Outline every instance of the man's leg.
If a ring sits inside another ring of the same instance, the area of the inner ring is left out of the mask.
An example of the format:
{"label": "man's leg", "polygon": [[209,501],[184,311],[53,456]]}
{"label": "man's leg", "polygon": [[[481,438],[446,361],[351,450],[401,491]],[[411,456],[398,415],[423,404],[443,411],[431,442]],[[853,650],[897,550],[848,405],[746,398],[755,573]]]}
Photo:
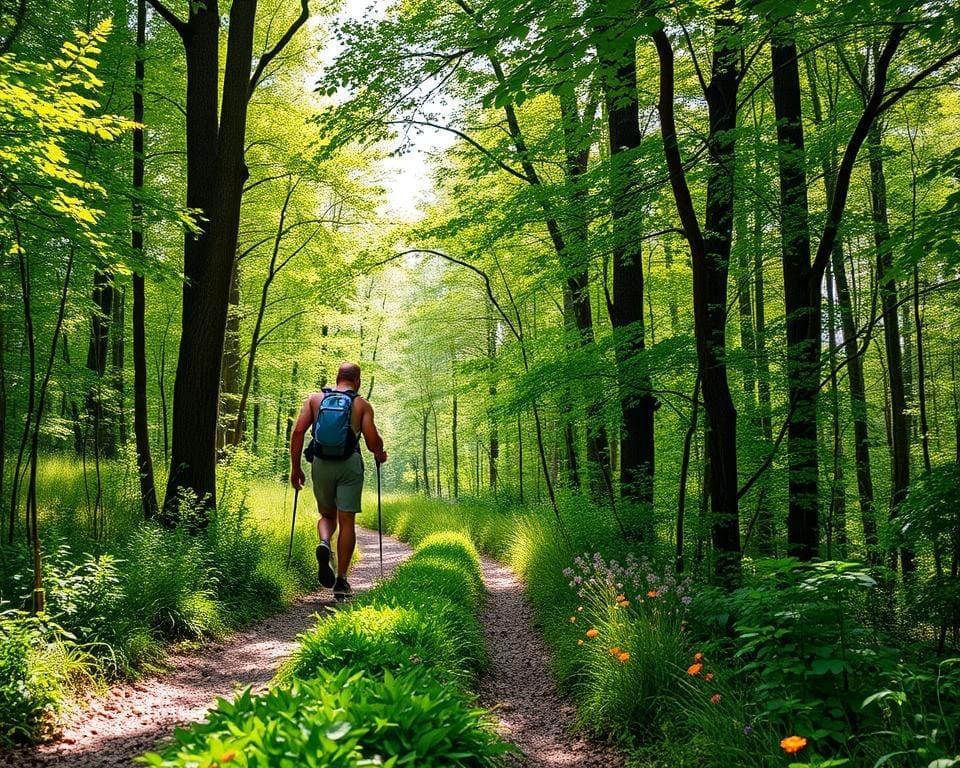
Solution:
{"label": "man's leg", "polygon": [[356,537],[355,528],[355,519],[356,513],[340,510],[338,514],[340,530],[337,546],[337,577],[345,577],[355,550]]}
{"label": "man's leg", "polygon": [[320,518],[317,526],[319,539],[329,544],[337,528],[337,509],[320,509]]}
{"label": "man's leg", "polygon": [[335,575],[331,565],[332,553],[330,541],[336,530],[337,525],[336,510],[320,509],[321,516],[318,522],[318,531],[320,542],[316,549],[316,556],[318,563],[318,580],[323,587],[333,587],[335,583]]}

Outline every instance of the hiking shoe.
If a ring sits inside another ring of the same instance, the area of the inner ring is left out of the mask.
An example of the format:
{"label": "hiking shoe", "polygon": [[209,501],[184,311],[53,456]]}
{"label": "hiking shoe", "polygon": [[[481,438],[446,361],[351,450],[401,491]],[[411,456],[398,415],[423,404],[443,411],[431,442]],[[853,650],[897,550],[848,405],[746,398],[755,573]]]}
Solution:
{"label": "hiking shoe", "polygon": [[316,550],[316,556],[318,563],[318,581],[324,587],[328,588],[334,586],[336,578],[333,568],[331,566],[331,549],[328,543],[321,541]]}
{"label": "hiking shoe", "polygon": [[335,598],[340,599],[346,599],[352,595],[352,589],[346,578],[343,576],[338,576],[333,587],[333,593]]}

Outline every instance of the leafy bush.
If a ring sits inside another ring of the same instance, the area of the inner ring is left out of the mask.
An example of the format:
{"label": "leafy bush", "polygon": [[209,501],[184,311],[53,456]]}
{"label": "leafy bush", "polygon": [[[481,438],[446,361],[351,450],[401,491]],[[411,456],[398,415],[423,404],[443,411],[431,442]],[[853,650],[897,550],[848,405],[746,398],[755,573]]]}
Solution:
{"label": "leafy bush", "polygon": [[140,761],[159,768],[182,768],[227,763],[258,768],[285,764],[342,768],[368,765],[467,768],[497,766],[506,749],[468,697],[455,688],[444,684],[423,668],[413,667],[395,676],[388,672],[379,675],[347,668],[333,672],[321,670],[315,679],[293,681],[289,687],[278,687],[259,697],[247,690],[232,702],[221,700],[205,722],[176,732],[176,743],[161,754],[146,754]]}
{"label": "leafy bush", "polygon": [[74,667],[69,650],[65,645],[66,637],[60,628],[47,620],[18,611],[0,612],[0,725],[0,746],[10,746],[17,741],[35,741],[50,732],[59,713],[70,673]]}
{"label": "leafy bush", "polygon": [[960,465],[952,462],[935,468],[911,484],[907,497],[898,508],[898,517],[889,523],[896,528],[892,533],[895,545],[911,548],[925,567],[918,568],[909,589],[904,590],[909,616],[915,626],[936,629],[939,649],[942,653],[949,637],[955,647],[960,646],[960,575],[955,565],[960,559]]}
{"label": "leafy bush", "polygon": [[224,633],[225,625],[216,602],[216,576],[208,566],[202,538],[191,535],[181,529],[168,531],[154,525],[144,525],[135,532],[129,544],[128,557],[131,567],[124,575],[124,589],[127,600],[126,611],[141,618],[151,629],[168,638],[200,638]]}
{"label": "leafy bush", "polygon": [[69,627],[77,643],[93,655],[106,661],[113,675],[130,668],[125,647],[127,637],[133,632],[133,621],[125,611],[125,598],[119,561],[110,554],[99,555],[85,554],[79,564],[71,564],[73,556],[68,545],[62,545],[54,556],[45,558],[46,611],[53,621],[62,626]]}
{"label": "leafy bush", "polygon": [[697,599],[699,622],[695,630],[706,637],[715,637],[718,625],[734,621],[732,645],[721,650],[743,661],[741,671],[758,706],[755,725],[768,721],[775,729],[802,734],[815,741],[828,740],[835,746],[845,743],[851,733],[857,733],[872,725],[860,705],[879,680],[886,679],[897,664],[897,650],[888,648],[889,640],[859,620],[877,582],[857,564],[832,561],[812,564],[783,560],[766,562],[755,582],[728,595],[714,590]]}
{"label": "leafy bush", "polygon": [[872,764],[881,765],[896,757],[904,764],[912,766],[942,768],[960,764],[960,684],[960,657],[941,662],[935,675],[920,673],[906,665],[901,665],[889,681],[889,687],[876,692],[864,699],[863,708],[881,720],[882,727],[861,739],[861,746]]}
{"label": "leafy bush", "polygon": [[377,672],[384,670],[396,672],[421,664],[429,668],[440,670],[458,680],[466,688],[474,679],[482,658],[475,644],[482,641],[482,636],[466,637],[457,607],[438,597],[430,607],[375,604],[339,612],[336,616],[320,621],[315,628],[300,636],[301,645],[296,654],[290,671],[300,677],[311,677],[321,669],[345,666]]}

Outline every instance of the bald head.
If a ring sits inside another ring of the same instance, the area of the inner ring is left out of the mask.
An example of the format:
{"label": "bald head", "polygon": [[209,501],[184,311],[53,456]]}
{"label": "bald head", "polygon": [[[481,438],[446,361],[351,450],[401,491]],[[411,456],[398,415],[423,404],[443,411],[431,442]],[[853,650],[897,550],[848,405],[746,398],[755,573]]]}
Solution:
{"label": "bald head", "polygon": [[359,384],[361,375],[360,367],[357,364],[349,362],[345,362],[339,367],[336,380],[337,384],[344,383],[348,383]]}

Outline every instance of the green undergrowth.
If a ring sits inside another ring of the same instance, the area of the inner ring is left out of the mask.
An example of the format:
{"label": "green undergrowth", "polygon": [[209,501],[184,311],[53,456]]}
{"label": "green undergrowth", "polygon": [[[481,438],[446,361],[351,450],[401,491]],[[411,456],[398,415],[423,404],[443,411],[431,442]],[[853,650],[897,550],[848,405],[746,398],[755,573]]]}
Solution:
{"label": "green undergrowth", "polygon": [[479,559],[471,539],[462,533],[439,531],[419,539],[415,553],[396,569],[392,577],[316,624],[299,638],[300,645],[267,693],[256,696],[246,689],[231,701],[220,700],[205,722],[175,732],[175,743],[161,753],[149,753],[139,760],[159,768],[204,768],[225,764],[260,767],[290,765],[327,767],[394,766],[486,768],[500,765],[508,747],[499,740],[486,713],[475,707],[470,691],[485,662],[484,641],[478,617],[484,589]]}
{"label": "green undergrowth", "polygon": [[138,484],[129,460],[102,464],[100,483],[102,506],[94,509],[87,504],[96,495],[96,478],[71,459],[48,459],[40,464],[38,494],[46,608],[38,619],[28,615],[34,568],[29,546],[21,540],[0,549],[0,746],[41,739],[56,731],[59,712],[71,696],[118,678],[135,678],[144,671],[162,666],[165,647],[170,643],[195,643],[216,637],[276,611],[299,594],[314,587],[316,567],[312,549],[312,515],[303,514],[289,569],[286,565],[291,497],[280,484],[255,479],[263,473],[256,458],[240,452],[221,468],[218,507],[203,530],[170,529],[142,520]]}
{"label": "green undergrowth", "polygon": [[[576,703],[581,727],[622,744],[634,768],[810,766],[902,766],[906,768],[942,768],[960,764],[960,661],[936,659],[929,649],[918,649],[883,629],[874,616],[885,609],[880,576],[858,563],[830,562],[806,566],[791,560],[745,561],[743,586],[726,592],[672,572],[673,553],[628,546],[608,511],[571,495],[560,499],[562,527],[550,509],[386,496],[383,506],[384,530],[415,543],[437,530],[454,528],[470,536],[480,549],[511,565],[522,579],[538,625],[550,650],[553,670],[560,689]],[[374,528],[377,518],[367,512],[360,522]]]}

